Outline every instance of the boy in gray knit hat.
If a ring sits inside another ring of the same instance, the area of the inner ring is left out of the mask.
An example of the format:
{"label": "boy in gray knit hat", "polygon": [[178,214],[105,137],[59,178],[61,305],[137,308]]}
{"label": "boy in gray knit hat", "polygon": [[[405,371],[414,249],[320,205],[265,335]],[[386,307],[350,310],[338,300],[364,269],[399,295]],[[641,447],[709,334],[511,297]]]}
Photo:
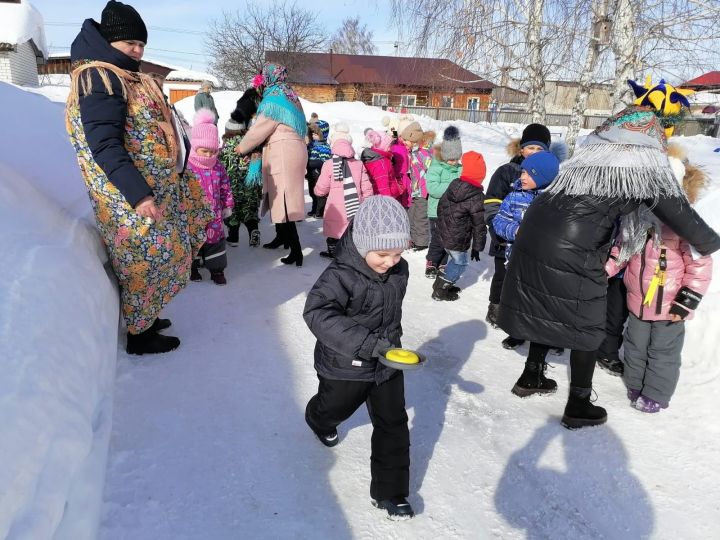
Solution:
{"label": "boy in gray knit hat", "polygon": [[337,245],[334,260],[322,274],[308,294],[303,315],[308,326],[317,339],[314,352],[314,364],[319,380],[318,392],[307,404],[305,416],[307,423],[323,445],[331,447],[339,443],[338,425],[351,416],[362,404],[366,402],[373,428],[371,443],[371,478],[370,493],[373,505],[386,511],[391,519],[409,519],[415,515],[407,499],[409,492],[409,434],[405,409],[403,372],[386,366],[378,361],[378,355],[390,348],[400,347],[402,305],[408,281],[408,263],[400,256],[410,243],[410,227],[406,211],[394,198],[383,196],[371,196],[364,201]]}

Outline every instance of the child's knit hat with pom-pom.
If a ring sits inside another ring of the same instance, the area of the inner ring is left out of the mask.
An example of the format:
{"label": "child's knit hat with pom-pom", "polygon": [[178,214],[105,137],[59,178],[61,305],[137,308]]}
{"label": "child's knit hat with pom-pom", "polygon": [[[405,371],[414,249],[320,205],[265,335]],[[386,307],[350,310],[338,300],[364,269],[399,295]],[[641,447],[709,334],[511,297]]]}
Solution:
{"label": "child's knit hat with pom-pom", "polygon": [[373,130],[368,130],[365,135],[367,140],[373,148],[376,148],[387,152],[392,144],[392,139],[388,134],[380,132]]}
{"label": "child's knit hat with pom-pom", "polygon": [[444,161],[456,160],[460,160],[462,153],[462,145],[458,128],[451,125],[444,129],[440,152]]}
{"label": "child's knit hat with pom-pom", "polygon": [[344,140],[352,144],[353,141],[348,125],[344,123],[336,124],[330,134],[328,141],[331,146],[336,142],[340,140]]}
{"label": "child's knit hat with pom-pom", "polygon": [[200,148],[205,148],[213,150],[219,150],[218,128],[215,124],[215,115],[210,109],[199,109],[195,115],[191,136],[191,144],[193,149]]}

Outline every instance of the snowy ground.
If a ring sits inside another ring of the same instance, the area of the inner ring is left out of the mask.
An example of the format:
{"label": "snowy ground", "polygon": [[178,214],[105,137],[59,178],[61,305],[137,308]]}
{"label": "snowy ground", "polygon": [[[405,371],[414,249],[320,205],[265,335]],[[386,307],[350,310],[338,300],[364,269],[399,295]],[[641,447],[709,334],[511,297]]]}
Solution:
{"label": "snowy ground", "polygon": [[[598,371],[595,381],[601,404],[610,412],[607,426],[572,433],[558,425],[567,390],[567,356],[557,359],[553,373],[560,386],[557,395],[522,401],[508,392],[520,372],[526,349],[505,352],[498,344],[504,336],[484,323],[492,260],[486,257],[471,266],[458,284],[465,289],[459,302],[439,304],[430,299],[430,281],[423,277],[424,254],[407,253],[412,272],[404,309],[404,345],[424,352],[430,358],[426,368],[406,376],[406,395],[411,427],[411,500],[419,516],[410,522],[392,523],[368,503],[370,427],[367,412],[361,408],[340,430],[341,443],[331,450],[321,445],[303,423],[304,406],[317,387],[312,361],[313,339],[301,317],[305,294],[328,263],[316,254],[324,247],[320,220],[308,220],[299,226],[305,254],[304,267],[286,267],[278,262],[282,252],[248,248],[244,236],[239,247],[230,249],[227,287],[217,287],[207,280],[192,284],[165,310],[183,344],[175,353],[153,357],[128,357],[119,342],[110,455],[108,461],[100,538],[107,539],[374,538],[511,538],[703,539],[716,537],[720,514],[718,478],[720,427],[715,419],[716,399],[713,390],[720,378],[718,324],[720,320],[720,280],[716,280],[693,322],[688,324],[681,382],[670,409],[652,417],[629,408],[620,380]],[[63,182],[80,182],[77,172],[53,176],[50,166],[72,162],[58,144],[43,161],[33,162],[3,154],[1,161],[28,175],[51,196],[60,197]],[[465,148],[485,153],[490,172],[506,159],[503,148],[508,136],[519,133],[520,126],[459,124]],[[698,207],[720,231],[720,155],[711,152],[720,141],[699,136],[682,140],[693,158],[716,176],[714,186]],[[381,110],[356,104],[306,105],[332,123],[345,118],[358,142],[365,126],[380,127]],[[62,115],[48,112],[39,149],[60,137]],[[0,457],[16,467],[42,466],[42,457],[2,454],[8,446],[0,438]],[[36,314],[59,320],[67,318],[68,308],[35,301]],[[221,117],[225,118],[238,94],[215,93]],[[19,312],[32,288],[27,285],[6,296]],[[52,352],[57,345],[36,332],[38,352]],[[35,493],[34,504],[18,510],[21,517],[42,506],[44,493]],[[85,213],[78,199],[66,197],[72,215]],[[39,268],[27,263],[22,272],[44,279]],[[33,319],[7,316],[1,322],[32,324]],[[18,447],[32,447],[31,434],[23,434]],[[443,123],[421,119],[423,126],[441,130]],[[271,224],[263,222],[264,242],[271,238]],[[179,106],[190,120],[193,107],[185,102]],[[16,243],[15,254],[27,245],[7,235]],[[47,90],[59,102],[62,91]],[[40,124],[34,114],[26,123]]]}

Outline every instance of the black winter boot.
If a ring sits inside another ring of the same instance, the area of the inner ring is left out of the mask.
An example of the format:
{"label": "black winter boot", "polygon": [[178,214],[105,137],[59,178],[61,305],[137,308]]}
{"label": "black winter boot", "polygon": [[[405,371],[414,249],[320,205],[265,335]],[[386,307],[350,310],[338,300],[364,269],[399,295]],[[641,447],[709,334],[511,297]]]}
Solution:
{"label": "black winter boot", "polygon": [[270,242],[262,245],[263,248],[270,249],[278,249],[281,245],[287,250],[290,246],[288,240],[285,233],[285,223],[275,224],[276,237]]}
{"label": "black winter boot", "polygon": [[302,266],[303,260],[303,254],[295,222],[290,222],[285,224],[285,237],[290,247],[290,252],[288,256],[280,259],[283,264],[289,265],[294,264],[299,267]]}
{"label": "black winter boot", "polygon": [[438,276],[433,284],[433,288],[432,299],[440,301],[454,301],[459,298],[458,293],[452,290],[453,286],[452,282],[448,281],[441,276]]}
{"label": "black winter boot", "polygon": [[127,342],[126,353],[135,355],[164,353],[176,349],[180,344],[180,340],[176,337],[163,335],[158,333],[152,327],[147,330],[139,334],[135,334],[127,333]]}
{"label": "black winter boot", "polygon": [[506,337],[501,343],[504,349],[513,350],[524,344],[525,340],[514,338],[511,336]]}
{"label": "black winter boot", "polygon": [[624,365],[621,360],[617,359],[613,359],[605,358],[598,357],[597,361],[597,365],[602,369],[608,373],[614,376],[622,376],[624,372]]}
{"label": "black winter boot", "polygon": [[494,328],[498,328],[497,321],[499,304],[490,303],[488,306],[488,310],[486,316],[485,321],[489,324]]}
{"label": "black winter boot", "polygon": [[327,251],[322,251],[319,255],[326,258],[334,259],[335,257],[336,246],[339,240],[332,238],[327,238],[326,241],[327,247]]}
{"label": "black winter boot", "polygon": [[584,388],[571,386],[568,399],[561,422],[563,426],[569,429],[578,429],[583,427],[594,426],[604,424],[607,420],[607,413],[605,409],[601,407],[593,405],[590,400],[592,388]]}
{"label": "black winter boot", "polygon": [[239,241],[239,225],[235,225],[233,226],[228,226],[228,233],[226,239],[227,244],[234,247],[238,245]]}
{"label": "black winter boot", "polygon": [[514,394],[522,398],[537,394],[549,394],[554,393],[557,389],[557,385],[556,381],[546,378],[544,373],[546,369],[547,365],[544,361],[538,362],[534,360],[527,360],[522,374],[515,384],[511,391]]}
{"label": "black winter boot", "polygon": [[415,514],[411,506],[405,497],[393,497],[389,499],[378,500],[372,499],[371,502],[377,508],[386,510],[388,514],[388,519],[393,520],[405,520],[413,518]]}

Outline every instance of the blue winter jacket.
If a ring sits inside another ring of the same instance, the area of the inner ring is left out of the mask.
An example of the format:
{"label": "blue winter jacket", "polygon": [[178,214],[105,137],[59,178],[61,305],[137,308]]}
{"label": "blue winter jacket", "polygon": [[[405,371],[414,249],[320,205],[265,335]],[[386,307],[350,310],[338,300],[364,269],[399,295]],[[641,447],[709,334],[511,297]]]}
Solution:
{"label": "blue winter jacket", "polygon": [[536,189],[530,190],[522,190],[520,180],[517,180],[514,185],[514,189],[502,202],[499,210],[492,221],[493,227],[497,236],[507,240],[507,246],[505,252],[506,260],[509,260],[512,249],[512,246],[525,213],[530,205],[541,191]]}
{"label": "blue winter jacket", "polygon": [[[108,72],[113,91],[112,95],[107,93],[100,77],[96,70],[91,70],[92,90],[88,95],[80,94],[79,103],[82,122],[87,142],[94,159],[112,183],[133,207],[143,198],[154,195],[152,191],[130,157],[125,147],[125,126],[127,119],[127,103],[123,96],[121,83],[114,73]],[[73,42],[71,48],[71,59],[72,63],[95,60],[106,62],[131,72],[139,72],[140,63],[111,46],[100,33],[98,24],[91,19],[86,19],[80,32]]]}

